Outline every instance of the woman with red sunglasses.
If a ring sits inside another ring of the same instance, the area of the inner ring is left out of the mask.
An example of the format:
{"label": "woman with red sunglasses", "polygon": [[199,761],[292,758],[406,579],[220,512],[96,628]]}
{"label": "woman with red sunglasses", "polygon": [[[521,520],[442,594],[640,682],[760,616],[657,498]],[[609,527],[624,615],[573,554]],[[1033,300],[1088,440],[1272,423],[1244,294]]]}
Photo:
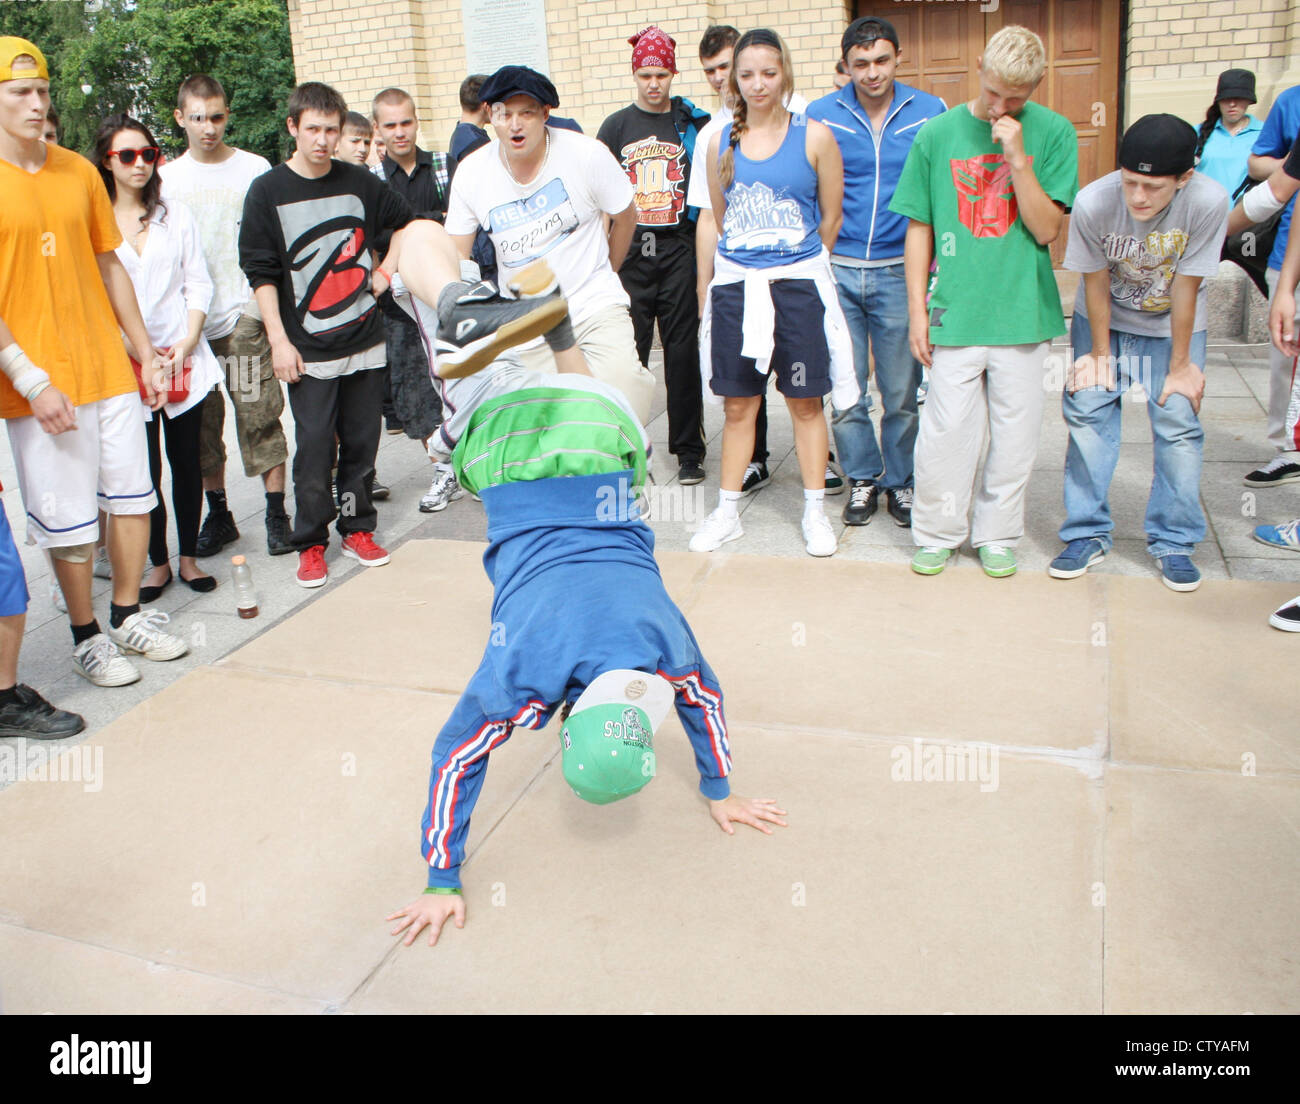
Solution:
{"label": "woman with red sunglasses", "polygon": [[[217,580],[199,570],[195,557],[202,502],[199,445],[202,401],[220,379],[220,367],[201,331],[214,289],[203,260],[197,226],[191,212],[181,202],[163,203],[157,167],[161,155],[151,133],[143,124],[125,115],[114,115],[101,124],[92,158],[104,180],[124,241],[116,252],[130,276],[151,340],[167,357],[167,378],[153,381],[155,389],[169,392],[158,419],[142,405],[142,415],[147,418],[151,470],[158,503],[151,514],[150,569],[141,585],[141,602],[153,602],[172,581],[166,537],[167,515],[161,491],[160,420],[164,427],[179,545],[178,575],[195,592],[214,590]],[[128,349],[135,361],[141,360],[136,351]]]}

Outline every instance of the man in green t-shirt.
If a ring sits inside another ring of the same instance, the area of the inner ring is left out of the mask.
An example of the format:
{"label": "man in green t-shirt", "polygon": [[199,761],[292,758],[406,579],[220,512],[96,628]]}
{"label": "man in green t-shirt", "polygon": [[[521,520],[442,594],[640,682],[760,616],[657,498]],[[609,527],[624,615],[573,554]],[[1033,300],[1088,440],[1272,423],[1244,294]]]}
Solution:
{"label": "man in green t-shirt", "polygon": [[[1035,456],[1045,395],[1045,364],[1052,339],[1066,332],[1048,248],[1061,232],[1065,214],[1077,191],[1077,139],[1070,121],[1029,100],[1045,72],[1045,49],[1037,34],[1014,24],[998,31],[989,41],[979,63],[980,95],[925,124],[914,141],[890,207],[910,219],[904,254],[911,352],[931,369],[931,384],[916,443],[913,571],[937,575],[969,534],[987,575],[1003,578],[1016,572],[1015,545],[1023,533],[1024,495]],[[970,507],[986,423],[989,428],[988,453],[972,517]]]}

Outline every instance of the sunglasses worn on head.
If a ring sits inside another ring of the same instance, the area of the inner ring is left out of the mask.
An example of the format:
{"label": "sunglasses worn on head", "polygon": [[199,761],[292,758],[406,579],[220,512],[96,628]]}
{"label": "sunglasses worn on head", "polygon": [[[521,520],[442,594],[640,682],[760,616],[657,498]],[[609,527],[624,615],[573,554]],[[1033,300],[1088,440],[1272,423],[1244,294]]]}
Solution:
{"label": "sunglasses worn on head", "polygon": [[134,164],[138,154],[145,164],[153,164],[157,159],[160,152],[159,148],[150,146],[138,149],[127,149],[112,151],[108,154],[109,158],[117,155],[124,166],[130,166]]}

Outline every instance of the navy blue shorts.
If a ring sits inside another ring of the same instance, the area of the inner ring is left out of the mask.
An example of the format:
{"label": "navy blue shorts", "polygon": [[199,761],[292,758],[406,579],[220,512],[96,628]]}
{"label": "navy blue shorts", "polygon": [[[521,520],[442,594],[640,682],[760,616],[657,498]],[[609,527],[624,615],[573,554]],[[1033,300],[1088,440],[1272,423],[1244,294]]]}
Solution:
{"label": "navy blue shorts", "polygon": [[[831,392],[829,353],[824,324],[825,309],[814,281],[802,280],[777,280],[770,284],[775,312],[775,340],[770,369],[776,373],[778,390],[785,396],[795,398],[820,398]],[[755,370],[755,359],[741,356],[744,301],[743,282],[716,285],[711,291],[712,319],[711,342],[712,372],[711,389],[715,395],[738,397],[762,396],[769,380]]]}
{"label": "navy blue shorts", "polygon": [[4,509],[0,508],[0,618],[27,612],[29,596],[23,568]]}

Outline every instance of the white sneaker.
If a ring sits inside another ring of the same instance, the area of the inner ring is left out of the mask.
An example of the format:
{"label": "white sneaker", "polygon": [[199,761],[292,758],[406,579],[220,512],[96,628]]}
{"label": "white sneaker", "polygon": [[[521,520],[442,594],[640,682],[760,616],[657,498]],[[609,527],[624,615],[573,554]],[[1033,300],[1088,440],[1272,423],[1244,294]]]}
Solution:
{"label": "white sneaker", "polygon": [[97,686],[110,687],[122,686],[138,681],[142,676],[132,663],[122,655],[113,641],[101,632],[82,642],[74,649],[73,660],[75,671]]}
{"label": "white sneaker", "polygon": [[838,549],[838,542],[830,522],[823,511],[805,514],[802,521],[802,529],[806,544],[806,549],[809,554],[816,557],[826,557],[834,555]]}
{"label": "white sneaker", "polygon": [[707,516],[691,539],[689,545],[690,551],[703,552],[715,551],[725,543],[739,539],[743,536],[743,529],[738,514],[724,514],[720,506]]}
{"label": "white sneaker", "polygon": [[152,661],[168,661],[176,659],[186,654],[189,648],[183,639],[163,631],[161,626],[169,621],[168,615],[156,609],[137,611],[127,618],[120,627],[115,629],[110,626],[108,632],[111,639],[124,651],[141,655]]}
{"label": "white sneaker", "polygon": [[463,497],[466,493],[455,478],[454,470],[449,467],[444,469],[439,469],[431,484],[429,491],[421,498],[419,505],[420,512],[438,512],[446,508],[451,502]]}
{"label": "white sneaker", "polygon": [[111,566],[106,548],[102,547],[97,549],[94,559],[93,576],[97,578],[106,579],[111,579],[112,575]]}
{"label": "white sneaker", "polygon": [[59,612],[63,613],[67,612],[66,601],[59,585],[57,581],[49,583],[49,593],[50,601]]}

